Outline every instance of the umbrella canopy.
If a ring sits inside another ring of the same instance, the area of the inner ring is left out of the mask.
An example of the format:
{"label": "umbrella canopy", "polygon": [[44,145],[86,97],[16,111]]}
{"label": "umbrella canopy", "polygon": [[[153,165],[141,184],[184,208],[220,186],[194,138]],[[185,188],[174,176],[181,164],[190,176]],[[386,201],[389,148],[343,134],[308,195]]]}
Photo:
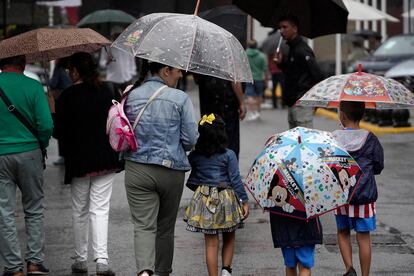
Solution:
{"label": "umbrella canopy", "polygon": [[347,29],[347,20],[348,12],[341,0],[262,0],[258,1],[244,0],[234,0],[233,3],[259,21],[264,27],[277,27],[278,22],[281,17],[287,15],[295,15],[299,20],[300,25],[299,30],[300,34],[309,38],[314,38],[319,36],[337,33],[346,33]]}
{"label": "umbrella canopy", "polygon": [[199,15],[200,17],[217,25],[223,28],[233,34],[239,41],[244,47],[247,39],[247,14],[242,11],[237,7],[233,5],[225,5],[223,6],[219,6],[201,13]]}
{"label": "umbrella canopy", "polygon": [[245,181],[247,187],[260,206],[268,211],[301,219],[309,219],[335,209],[348,203],[352,195],[349,194],[351,188],[357,185],[360,175],[360,168],[352,157],[343,149],[339,145],[330,132],[298,127],[273,136],[256,159]]}
{"label": "umbrella canopy", "polygon": [[113,42],[112,47],[120,49],[137,57],[164,64],[187,71],[207,75],[238,82],[252,82],[252,76],[248,60],[245,52],[239,41],[229,32],[218,26],[195,15],[190,15],[170,13],[155,13],[140,18],[133,23]]}
{"label": "umbrella canopy", "polygon": [[[261,50],[266,54],[271,54],[275,53],[280,41],[280,48],[281,52],[285,55],[287,55],[289,51],[289,47],[286,43],[281,36],[280,32],[277,31],[267,37],[263,42],[261,46]],[[282,41],[279,40],[282,39]]]}
{"label": "umbrella canopy", "polygon": [[98,10],[87,15],[81,19],[77,25],[79,27],[95,24],[110,23],[130,24],[131,23],[136,19],[135,17],[121,10],[106,9],[104,10]]}
{"label": "umbrella canopy", "polygon": [[354,101],[365,102],[366,108],[387,109],[402,109],[414,107],[414,94],[401,84],[394,80],[375,75],[362,72],[360,68],[360,71],[356,73],[337,75],[328,78],[317,84],[298,100],[297,104],[302,106],[327,107],[338,107],[340,101]]}
{"label": "umbrella canopy", "polygon": [[400,21],[396,18],[375,8],[363,3],[357,1],[351,0],[342,0],[346,7],[349,13],[348,20],[386,20],[392,22],[398,22]]}
{"label": "umbrella canopy", "polygon": [[86,52],[90,53],[95,51],[106,45],[110,45],[110,41],[94,31],[86,28],[84,29],[54,29],[40,28],[0,41],[0,59],[20,55],[25,55],[28,62],[43,61],[47,61],[69,56],[77,52]]}
{"label": "umbrella canopy", "polygon": [[379,32],[370,30],[362,29],[364,30],[355,31],[350,33],[349,35],[354,36],[360,37],[360,38],[364,39],[368,39],[372,37],[377,38],[381,38],[381,34]]}

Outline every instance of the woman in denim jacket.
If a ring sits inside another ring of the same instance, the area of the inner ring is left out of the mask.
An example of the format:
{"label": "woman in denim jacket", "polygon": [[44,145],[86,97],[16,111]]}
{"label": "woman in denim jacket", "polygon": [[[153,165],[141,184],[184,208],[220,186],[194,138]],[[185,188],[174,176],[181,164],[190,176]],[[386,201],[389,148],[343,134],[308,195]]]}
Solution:
{"label": "woman in denim jacket", "polygon": [[[146,108],[135,130],[138,146],[138,151],[124,153],[125,165],[125,186],[134,226],[135,257],[138,275],[150,275],[154,273],[161,276],[168,275],[172,272],[172,266],[174,246],[174,229],[180,200],[182,195],[185,171],[191,170],[186,152],[193,148],[198,138],[197,125],[192,104],[188,95],[182,91],[174,88],[182,75],[181,70],[158,63],[152,62],[143,67],[149,67],[152,76],[145,80],[141,86],[132,89],[128,96],[125,107],[125,112],[132,124],[137,115],[152,95],[162,87],[166,85],[152,102]],[[148,70],[143,70],[145,76]]]}

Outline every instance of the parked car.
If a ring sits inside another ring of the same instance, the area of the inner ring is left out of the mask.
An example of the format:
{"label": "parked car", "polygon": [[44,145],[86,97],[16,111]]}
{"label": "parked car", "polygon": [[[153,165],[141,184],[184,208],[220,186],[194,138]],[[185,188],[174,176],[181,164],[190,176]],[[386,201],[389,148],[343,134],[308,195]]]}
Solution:
{"label": "parked car", "polygon": [[372,55],[364,57],[363,59],[355,61],[348,69],[348,72],[355,72],[358,68],[358,64],[362,64],[362,68],[364,72],[371,73],[379,75],[383,75],[390,69],[399,63],[408,59],[414,58],[414,34],[408,34],[406,35],[399,35],[391,37],[382,44]]}

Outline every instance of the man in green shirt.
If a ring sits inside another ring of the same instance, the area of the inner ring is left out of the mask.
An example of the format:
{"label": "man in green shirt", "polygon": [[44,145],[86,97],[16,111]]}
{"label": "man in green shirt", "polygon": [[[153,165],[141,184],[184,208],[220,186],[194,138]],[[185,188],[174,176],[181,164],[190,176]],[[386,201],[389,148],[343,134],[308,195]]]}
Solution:
{"label": "man in green shirt", "polygon": [[[6,104],[0,98],[0,255],[5,262],[3,276],[22,276],[24,267],[18,241],[14,217],[16,201],[16,187],[20,188],[22,195],[22,203],[25,216],[25,221],[27,240],[27,251],[25,257],[27,264],[27,275],[46,275],[50,271],[43,266],[44,257],[43,250],[44,240],[43,217],[43,172],[42,155],[38,141],[34,135],[19,121],[15,115],[8,111]],[[42,85],[37,81],[23,75],[26,62],[24,55],[0,60],[0,87],[15,107],[37,131],[39,138],[44,146],[47,146],[53,129],[53,125],[46,97]]]}

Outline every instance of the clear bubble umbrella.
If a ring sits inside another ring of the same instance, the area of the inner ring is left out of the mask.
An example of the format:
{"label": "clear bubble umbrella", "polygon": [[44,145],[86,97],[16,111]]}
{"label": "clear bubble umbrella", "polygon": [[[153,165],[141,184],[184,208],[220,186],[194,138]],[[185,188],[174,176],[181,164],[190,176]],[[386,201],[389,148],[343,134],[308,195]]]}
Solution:
{"label": "clear bubble umbrella", "polygon": [[244,49],[237,39],[231,33],[220,27],[197,16],[195,11],[194,15],[171,13],[155,13],[144,16],[132,23],[113,43],[111,47],[117,48],[137,57],[179,68],[183,70],[233,81],[240,82],[252,82],[252,76],[248,60]]}

